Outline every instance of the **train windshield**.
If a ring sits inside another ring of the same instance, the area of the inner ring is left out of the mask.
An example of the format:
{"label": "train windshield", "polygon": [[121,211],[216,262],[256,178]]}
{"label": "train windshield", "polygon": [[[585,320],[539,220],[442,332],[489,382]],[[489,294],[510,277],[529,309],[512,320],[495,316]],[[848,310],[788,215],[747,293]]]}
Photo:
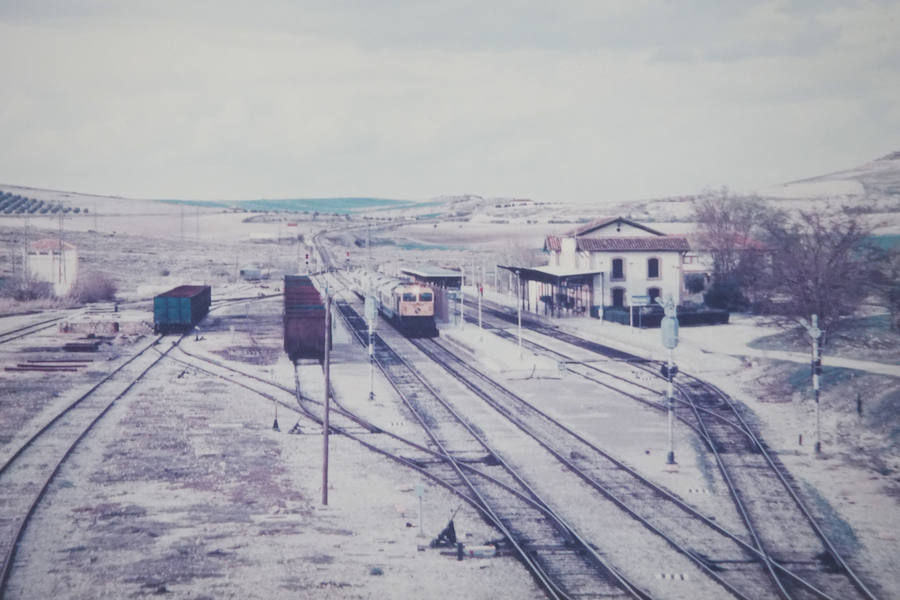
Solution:
{"label": "train windshield", "polygon": [[402,300],[405,302],[415,302],[416,300],[416,294],[408,292],[404,292],[402,295]]}
{"label": "train windshield", "polygon": [[430,302],[433,298],[433,294],[430,292],[424,292],[419,295],[419,301]]}

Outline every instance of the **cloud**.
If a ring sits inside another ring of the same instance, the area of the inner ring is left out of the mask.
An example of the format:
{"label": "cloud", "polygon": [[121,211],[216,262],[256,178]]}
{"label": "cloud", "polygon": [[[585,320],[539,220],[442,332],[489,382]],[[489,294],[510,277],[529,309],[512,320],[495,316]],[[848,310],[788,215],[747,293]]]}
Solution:
{"label": "cloud", "polygon": [[898,9],[888,4],[718,3],[567,3],[553,10],[526,2],[304,2],[271,1],[263,4],[238,2],[0,2],[0,67],[6,76],[0,114],[0,181],[89,192],[155,197],[235,198],[362,195],[416,199],[454,191],[592,202],[694,192],[706,185],[756,187],[848,166],[893,151],[900,118],[891,100],[899,96],[897,44],[890,30]]}

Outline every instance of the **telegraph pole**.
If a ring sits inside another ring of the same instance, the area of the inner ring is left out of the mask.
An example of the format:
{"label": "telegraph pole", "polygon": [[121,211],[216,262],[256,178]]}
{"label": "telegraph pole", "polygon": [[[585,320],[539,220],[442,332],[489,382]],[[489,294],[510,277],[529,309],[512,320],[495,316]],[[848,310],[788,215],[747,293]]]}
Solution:
{"label": "telegraph pole", "polygon": [[480,280],[478,284],[478,316],[479,338],[480,341],[483,341],[482,314],[482,302],[484,282],[484,274],[483,263],[480,274]]}
{"label": "telegraph pole", "polygon": [[523,359],[522,342],[522,309],[521,276],[520,272],[516,270],[517,283],[516,287],[517,293],[517,332],[518,342],[519,358]]}
{"label": "telegraph pole", "polygon": [[376,312],[376,303],[371,288],[365,300],[365,312],[368,323],[368,348],[370,368],[370,385],[369,400],[373,401],[375,397],[374,390],[374,371],[375,365],[374,358],[373,331]]}
{"label": "telegraph pole", "polygon": [[331,333],[331,321],[330,317],[331,307],[331,299],[326,289],[325,316],[325,337],[324,360],[324,378],[325,394],[323,428],[323,474],[322,505],[328,505],[328,471],[329,449],[329,421],[330,399],[330,355]]}
{"label": "telegraph pole", "polygon": [[463,266],[461,266],[461,276],[460,299],[460,329],[464,328],[465,319],[464,318],[464,294],[465,274],[465,270]]}

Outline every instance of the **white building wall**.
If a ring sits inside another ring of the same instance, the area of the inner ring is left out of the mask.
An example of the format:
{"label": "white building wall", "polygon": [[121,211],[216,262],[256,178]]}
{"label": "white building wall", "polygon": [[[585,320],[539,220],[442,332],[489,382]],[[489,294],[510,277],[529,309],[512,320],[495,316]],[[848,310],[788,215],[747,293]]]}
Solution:
{"label": "white building wall", "polygon": [[[626,295],[624,305],[628,306],[633,295],[648,295],[649,288],[659,288],[662,298],[671,293],[677,304],[681,300],[681,255],[677,252],[605,252],[595,253],[598,266],[607,276],[607,288],[604,293],[604,305],[613,305],[613,288],[623,288]],[[624,261],[624,279],[612,280],[612,260],[618,258]],[[651,257],[659,259],[659,277],[650,279],[648,275],[648,261]]]}
{"label": "white building wall", "polygon": [[55,295],[60,296],[65,296],[71,291],[77,278],[77,269],[78,265],[77,252],[72,249],[65,249],[61,254],[57,251],[47,250],[29,250],[27,256],[28,273],[31,278],[38,281],[52,282]]}

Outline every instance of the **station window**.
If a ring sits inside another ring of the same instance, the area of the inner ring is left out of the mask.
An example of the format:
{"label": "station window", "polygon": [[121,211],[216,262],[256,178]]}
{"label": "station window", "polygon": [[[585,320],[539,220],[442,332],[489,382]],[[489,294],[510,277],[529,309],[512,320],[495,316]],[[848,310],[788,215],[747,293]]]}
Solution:
{"label": "station window", "polygon": [[649,258],[647,262],[647,275],[648,279],[654,279],[660,277],[659,266],[659,258]]}
{"label": "station window", "polygon": [[661,297],[661,289],[656,287],[652,287],[647,289],[647,295],[649,296],[649,300],[651,304],[655,304],[656,298]]}
{"label": "station window", "polygon": [[618,287],[612,289],[612,303],[614,307],[624,307],[625,293],[625,289]]}
{"label": "station window", "polygon": [[612,260],[612,267],[611,280],[622,280],[625,278],[624,273],[624,260],[621,258],[616,258]]}

